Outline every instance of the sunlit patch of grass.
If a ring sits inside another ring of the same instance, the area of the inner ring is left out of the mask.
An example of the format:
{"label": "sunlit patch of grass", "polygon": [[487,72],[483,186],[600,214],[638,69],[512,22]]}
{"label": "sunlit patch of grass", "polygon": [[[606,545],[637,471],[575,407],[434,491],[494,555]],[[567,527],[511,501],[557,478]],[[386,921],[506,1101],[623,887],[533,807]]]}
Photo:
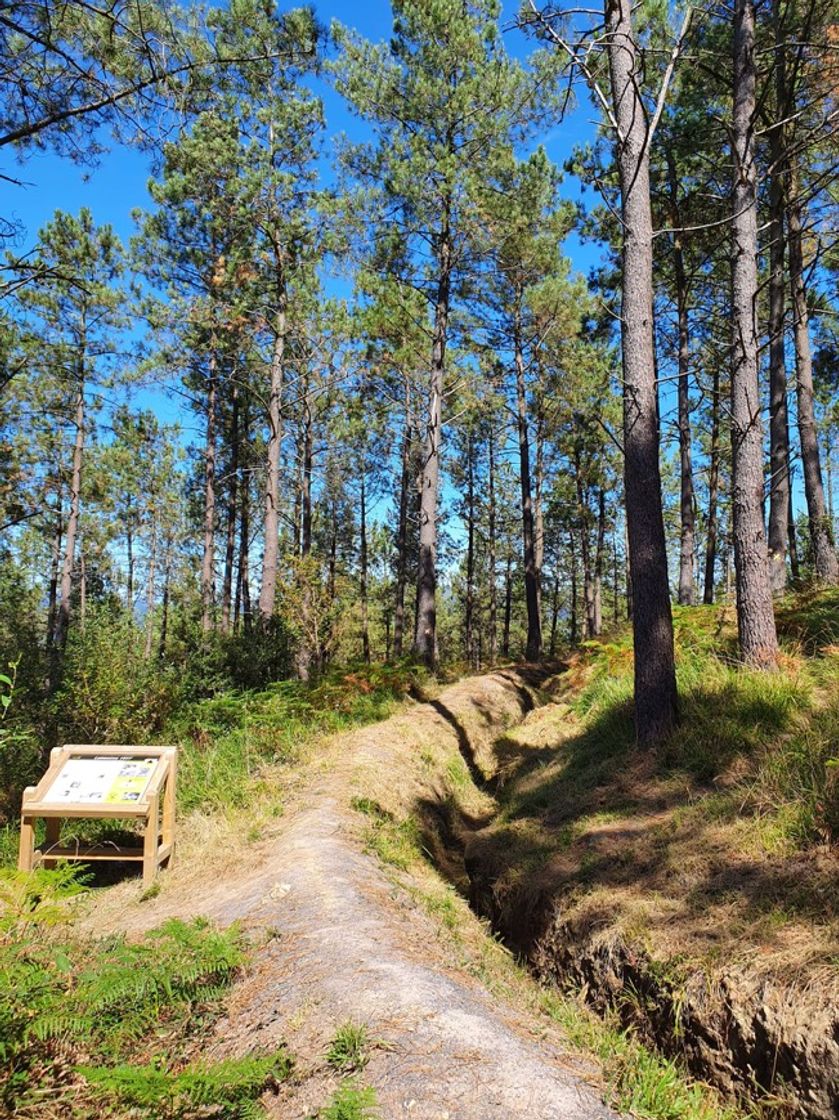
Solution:
{"label": "sunlit patch of grass", "polygon": [[373,1120],[377,1113],[377,1099],[375,1091],[370,1086],[360,1086],[354,1081],[343,1082],[336,1092],[330,1104],[320,1109],[317,1114],[319,1120]]}
{"label": "sunlit patch of grass", "polygon": [[391,813],[381,807],[378,802],[362,797],[354,797],[351,802],[352,808],[369,818],[363,836],[366,850],[373,853],[385,864],[404,871],[410,867],[411,863],[422,855],[422,842],[420,826],[413,816],[409,816],[398,822]]}
{"label": "sunlit patch of grass", "polygon": [[725,1105],[714,1089],[687,1076],[677,1063],[647,1049],[628,1031],[620,1029],[615,1022],[594,1016],[582,1004],[551,989],[542,989],[539,1003],[546,1014],[560,1025],[573,1045],[584,1052],[594,1054],[602,1064],[612,1103],[620,1110],[634,1116],[665,1120],[745,1120],[743,1113],[735,1107]]}
{"label": "sunlit patch of grass", "polygon": [[327,1063],[342,1074],[361,1070],[368,1062],[371,1042],[367,1028],[363,1025],[348,1021],[339,1027],[330,1043],[326,1056]]}

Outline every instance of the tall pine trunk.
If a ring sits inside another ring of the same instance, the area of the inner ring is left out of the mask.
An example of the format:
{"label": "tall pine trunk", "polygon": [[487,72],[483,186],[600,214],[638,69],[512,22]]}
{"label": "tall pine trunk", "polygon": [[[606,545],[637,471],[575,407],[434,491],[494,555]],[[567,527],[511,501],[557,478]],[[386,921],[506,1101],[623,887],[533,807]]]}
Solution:
{"label": "tall pine trunk", "polygon": [[554,658],[556,654],[558,625],[560,605],[559,591],[560,589],[559,574],[554,576],[552,596],[551,613],[551,622],[549,652],[550,657]]}
{"label": "tall pine trunk", "polygon": [[541,622],[539,614],[539,600],[536,555],[534,513],[533,509],[524,358],[521,329],[521,292],[517,292],[514,312],[513,335],[516,389],[516,414],[519,449],[519,466],[521,495],[522,541],[527,619],[527,635],[525,656],[528,661],[538,661],[541,655]]}
{"label": "tall pine trunk", "polygon": [[56,477],[56,488],[55,527],[51,547],[50,577],[48,591],[48,605],[46,639],[47,648],[51,648],[55,638],[56,615],[58,602],[59,576],[61,568],[61,548],[63,532],[63,517],[60,478]]}
{"label": "tall pine trunk", "polygon": [[770,428],[770,493],[768,527],[768,541],[771,589],[774,595],[782,594],[787,582],[787,564],[789,511],[791,499],[789,463],[790,452],[784,329],[785,297],[783,215],[783,192],[778,164],[780,145],[773,138],[772,151],[773,170],[770,185],[770,240],[768,332],[769,340]]}
{"label": "tall pine trunk", "polygon": [[[314,441],[309,382],[306,377],[303,387],[302,406],[299,439],[299,455],[300,465],[298,501],[300,513],[300,527],[299,550],[300,559],[305,562],[311,553],[312,537],[312,484]],[[310,631],[312,608],[310,581],[311,575],[304,565],[301,572],[302,577],[300,609],[302,624],[302,633],[296,654],[296,669],[299,679],[305,682],[311,678],[313,662],[321,653],[313,641]]]}
{"label": "tall pine trunk", "polygon": [[162,660],[166,654],[168,632],[171,576],[172,556],[172,549],[173,543],[170,535],[166,541],[164,560],[164,578],[161,609],[161,623],[158,647],[158,658]]}
{"label": "tall pine trunk", "polygon": [[79,620],[81,634],[85,631],[87,611],[87,574],[83,539],[80,536],[79,541]]}
{"label": "tall pine trunk", "polygon": [[475,491],[474,468],[474,444],[471,428],[467,437],[467,534],[466,585],[464,629],[466,659],[471,668],[476,668],[475,639],[474,629],[475,621]]}
{"label": "tall pine trunk", "polygon": [[756,314],[758,290],[756,173],[753,144],[756,101],[755,40],[755,16],[753,0],[734,0],[734,105],[732,134],[735,171],[732,226],[733,258],[732,293],[732,367],[731,390],[732,447],[732,514],[740,651],[745,662],[756,667],[770,668],[776,663],[777,645],[763,516],[763,449],[760,396],[758,382],[758,342]]}
{"label": "tall pine trunk", "polygon": [[626,518],[628,528],[633,615],[636,737],[641,744],[652,744],[672,731],[678,717],[673,636],[662,504],[653,325],[653,266],[647,114],[637,84],[638,59],[631,21],[632,0],[607,0],[605,11],[613,110],[618,128],[618,158],[623,226],[622,302],[621,309],[622,336]]}
{"label": "tall pine trunk", "polygon": [[402,656],[403,652],[405,621],[405,602],[408,562],[408,514],[411,486],[411,459],[412,437],[410,380],[405,376],[405,413],[401,457],[401,464],[396,542],[396,575],[393,644],[393,655],[397,658]]}
{"label": "tall pine trunk", "polygon": [[787,214],[790,286],[793,318],[796,372],[796,394],[798,425],[810,535],[816,579],[822,583],[834,586],[839,580],[839,567],[825,500],[815,413],[811,347],[810,342],[803,245],[803,207],[800,194],[797,165],[793,156],[788,162],[788,180],[789,198]]}
{"label": "tall pine trunk", "polygon": [[512,605],[512,555],[508,553],[507,557],[505,573],[504,603],[501,656],[506,659],[510,657],[510,648]]}
{"label": "tall pine trunk", "polygon": [[232,622],[238,510],[239,460],[239,396],[238,387],[234,384],[232,392],[233,396],[230,435],[230,449],[227,490],[226,515],[225,554],[221,610],[221,632],[228,635],[232,628]]}
{"label": "tall pine trunk", "polygon": [[578,570],[577,553],[573,530],[569,530],[570,583],[569,638],[569,644],[573,646],[577,643],[579,634],[578,623]]}
{"label": "tall pine trunk", "polygon": [[711,429],[709,455],[708,508],[707,517],[703,602],[708,605],[713,604],[715,596],[715,573],[718,543],[719,521],[720,438],[720,376],[718,366],[714,363],[711,408]]}
{"label": "tall pine trunk", "polygon": [[772,0],[775,48],[776,123],[770,132],[769,246],[768,321],[769,345],[770,438],[770,484],[768,530],[768,542],[771,588],[774,596],[782,593],[787,584],[787,565],[789,510],[791,499],[789,462],[790,458],[785,341],[784,210],[783,167],[784,130],[781,123],[786,117],[787,93],[786,89],[784,43],[781,27],[780,0]]}
{"label": "tall pine trunk", "polygon": [[596,545],[594,571],[594,599],[593,632],[594,636],[599,636],[602,631],[602,594],[605,551],[606,521],[606,497],[604,489],[600,487],[598,495],[597,541]]}
{"label": "tall pine trunk", "polygon": [[497,518],[495,488],[495,458],[494,431],[490,422],[488,433],[488,586],[489,613],[488,625],[489,663],[494,665],[497,655],[497,630],[496,535]]}
{"label": "tall pine trunk", "polygon": [[427,424],[420,501],[420,525],[417,593],[417,621],[414,648],[416,654],[431,668],[437,664],[436,605],[436,571],[438,498],[440,469],[440,447],[442,432],[442,403],[451,283],[452,256],[451,201],[447,198],[444,203],[437,250],[437,287],[435,303]]}
{"label": "tall pine trunk", "polygon": [[279,474],[283,433],[282,416],[282,400],[286,327],[285,290],[281,284],[281,304],[275,325],[270,374],[264,503],[264,549],[259,601],[260,618],[264,621],[272,617],[274,611],[278,570],[279,532]]}
{"label": "tall pine trunk", "polygon": [[688,284],[680,228],[681,217],[678,199],[678,187],[676,167],[672,152],[667,152],[667,163],[671,213],[675,230],[672,241],[678,329],[677,382],[678,423],[680,466],[680,543],[678,601],[683,605],[692,605],[695,600],[694,570],[695,562],[695,502],[692,461],[689,379],[690,356],[689,337]]}
{"label": "tall pine trunk", "polygon": [[360,596],[362,635],[362,654],[364,662],[369,665],[371,658],[369,627],[368,576],[367,506],[366,491],[366,472],[365,465],[362,461],[360,483]]}
{"label": "tall pine trunk", "polygon": [[544,537],[544,508],[543,501],[544,479],[544,412],[541,388],[538,394],[536,413],[535,438],[536,453],[535,458],[534,501],[534,524],[535,540],[534,544],[537,592],[537,617],[542,620],[542,574],[544,563],[545,542]]}
{"label": "tall pine trunk", "polygon": [[156,590],[156,576],[158,528],[156,515],[152,512],[152,529],[146,587],[145,628],[144,659],[148,661],[152,654],[154,629],[154,605]]}
{"label": "tall pine trunk", "polygon": [[239,521],[238,551],[234,619],[234,629],[238,630],[241,621],[246,633],[251,629],[252,615],[249,562],[250,558],[250,506],[251,498],[250,475],[251,420],[249,394],[245,393],[242,408],[241,440],[244,458],[240,456]]}
{"label": "tall pine trunk", "polygon": [[126,505],[126,546],[127,568],[126,608],[129,613],[133,613],[134,607],[134,562],[133,503],[129,494]]}
{"label": "tall pine trunk", "polygon": [[201,577],[202,631],[206,635],[213,627],[213,607],[216,495],[216,454],[217,360],[214,352],[210,359],[207,389],[205,444],[204,459],[204,495],[203,550]]}
{"label": "tall pine trunk", "polygon": [[[79,528],[81,483],[84,448],[85,402],[85,378],[82,358],[79,369],[74,420],[75,432],[71,475],[69,513],[66,530],[64,556],[61,577],[59,602],[56,614],[56,627],[53,645],[60,655],[65,646],[71,617],[72,580],[75,561],[76,541]],[[56,675],[51,682],[57,688],[58,680]]]}

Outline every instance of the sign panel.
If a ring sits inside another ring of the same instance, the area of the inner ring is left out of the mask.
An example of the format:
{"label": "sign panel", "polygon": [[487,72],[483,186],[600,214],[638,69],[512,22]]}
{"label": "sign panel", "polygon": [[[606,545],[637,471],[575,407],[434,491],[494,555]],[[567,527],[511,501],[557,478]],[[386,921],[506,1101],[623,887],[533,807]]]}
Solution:
{"label": "sign panel", "polygon": [[139,758],[135,756],[108,756],[71,757],[65,760],[58,774],[42,798],[44,803],[69,803],[83,805],[133,803],[140,801],[145,793],[157,763],[157,758]]}

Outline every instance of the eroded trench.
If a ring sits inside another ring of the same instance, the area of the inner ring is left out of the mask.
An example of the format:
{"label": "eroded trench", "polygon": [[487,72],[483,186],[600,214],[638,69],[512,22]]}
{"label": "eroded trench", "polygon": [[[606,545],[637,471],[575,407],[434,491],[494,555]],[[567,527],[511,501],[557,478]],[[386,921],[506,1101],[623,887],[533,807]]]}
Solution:
{"label": "eroded trench", "polygon": [[[634,1030],[646,1044],[683,1063],[690,1073],[720,1089],[731,1101],[768,1119],[835,1120],[839,1115],[839,1007],[824,998],[824,988],[752,971],[747,962],[722,968],[712,975],[701,969],[679,968],[676,977],[640,943],[632,943],[610,925],[608,913],[598,922],[576,920],[562,893],[539,882],[538,870],[522,869],[518,890],[498,889],[510,857],[493,833],[499,808],[499,787],[521,779],[528,769],[542,764],[541,752],[511,747],[508,728],[516,721],[507,714],[504,734],[486,712],[471,720],[441,699],[430,703],[456,732],[458,748],[473,786],[481,792],[481,809],[475,810],[470,799],[431,784],[417,795],[413,813],[422,823],[424,847],[438,870],[539,980],[581,995],[596,1012],[617,1015],[623,1026]],[[555,703],[560,675],[555,667],[549,670],[516,670],[502,675],[516,694],[521,720],[532,719],[543,706]]]}

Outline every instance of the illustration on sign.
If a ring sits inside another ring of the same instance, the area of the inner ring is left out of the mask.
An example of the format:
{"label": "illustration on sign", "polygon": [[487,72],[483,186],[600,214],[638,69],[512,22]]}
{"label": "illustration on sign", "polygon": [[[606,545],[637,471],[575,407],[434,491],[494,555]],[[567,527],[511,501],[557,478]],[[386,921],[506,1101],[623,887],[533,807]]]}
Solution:
{"label": "illustration on sign", "polygon": [[158,760],[154,758],[139,759],[129,756],[99,756],[95,757],[72,757],[66,760],[43,800],[55,803],[90,804],[108,804],[140,801],[145,792]]}

